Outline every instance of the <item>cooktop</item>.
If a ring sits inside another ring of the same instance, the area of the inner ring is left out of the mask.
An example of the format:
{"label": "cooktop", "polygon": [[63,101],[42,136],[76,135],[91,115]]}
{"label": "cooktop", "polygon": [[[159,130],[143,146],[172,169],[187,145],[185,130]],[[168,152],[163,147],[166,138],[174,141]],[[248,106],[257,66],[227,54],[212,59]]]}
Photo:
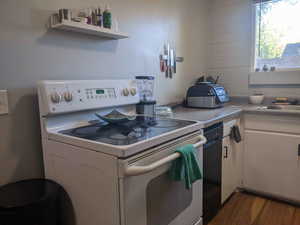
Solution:
{"label": "cooktop", "polygon": [[193,121],[188,121],[175,119],[161,118],[156,118],[153,120],[148,120],[143,116],[137,116],[135,120],[133,120],[117,124],[111,124],[104,122],[99,122],[86,126],[60,131],[59,133],[71,136],[104,143],[108,144],[117,145],[128,145],[132,144],[154,137],[197,123]]}

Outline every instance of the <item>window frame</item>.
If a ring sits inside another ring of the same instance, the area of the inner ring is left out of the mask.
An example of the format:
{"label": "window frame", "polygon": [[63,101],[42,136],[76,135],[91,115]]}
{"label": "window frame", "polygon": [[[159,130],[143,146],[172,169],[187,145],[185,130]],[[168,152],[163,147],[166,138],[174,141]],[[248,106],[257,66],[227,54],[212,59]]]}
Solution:
{"label": "window frame", "polygon": [[[257,31],[256,27],[257,23],[256,18],[257,17],[256,4],[253,0],[251,0],[252,7],[251,5],[252,12],[251,15],[252,15],[251,22],[251,28],[252,32],[251,39],[252,44],[251,51],[251,68],[250,72],[253,73],[261,73],[265,72],[263,71],[256,72],[256,60],[257,52],[256,39]],[[291,72],[300,71],[300,64],[299,67],[289,68],[276,68],[276,70],[274,71],[268,71],[268,73],[285,72]],[[271,1],[273,0],[269,0]]]}

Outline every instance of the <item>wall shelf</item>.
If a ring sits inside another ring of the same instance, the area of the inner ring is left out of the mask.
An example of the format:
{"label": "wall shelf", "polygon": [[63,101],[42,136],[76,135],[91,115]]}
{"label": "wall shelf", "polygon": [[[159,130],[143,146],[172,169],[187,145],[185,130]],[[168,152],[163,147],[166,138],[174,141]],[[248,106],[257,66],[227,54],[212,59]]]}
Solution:
{"label": "wall shelf", "polygon": [[66,20],[64,20],[60,23],[56,24],[52,24],[49,26],[53,29],[69,31],[77,32],[100,37],[104,38],[115,39],[115,40],[128,38],[130,37],[126,34],[119,32],[114,31],[110,29],[99,27],[96,26],[83,23]]}

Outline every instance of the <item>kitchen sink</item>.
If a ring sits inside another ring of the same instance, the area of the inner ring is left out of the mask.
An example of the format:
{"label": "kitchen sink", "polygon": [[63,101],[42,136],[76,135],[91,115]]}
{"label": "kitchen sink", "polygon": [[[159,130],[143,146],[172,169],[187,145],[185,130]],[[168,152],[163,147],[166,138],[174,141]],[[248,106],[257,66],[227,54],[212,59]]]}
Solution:
{"label": "kitchen sink", "polygon": [[259,107],[260,109],[269,110],[299,110],[300,112],[300,105],[268,105],[270,106],[265,106]]}

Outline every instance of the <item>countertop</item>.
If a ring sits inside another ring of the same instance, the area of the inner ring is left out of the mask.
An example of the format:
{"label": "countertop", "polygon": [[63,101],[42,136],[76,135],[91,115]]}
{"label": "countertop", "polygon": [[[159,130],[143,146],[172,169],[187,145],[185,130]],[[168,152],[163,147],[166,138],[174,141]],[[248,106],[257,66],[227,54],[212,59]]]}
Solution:
{"label": "countertop", "polygon": [[203,109],[187,108],[182,106],[178,106],[174,108],[173,107],[174,118],[190,120],[196,120],[201,122],[205,125],[203,126],[208,126],[214,123],[230,118],[237,117],[242,113],[244,107],[237,105],[228,104],[224,106],[225,107],[214,109]]}
{"label": "countertop", "polygon": [[248,105],[243,105],[239,106],[243,109],[243,112],[250,113],[255,113],[272,114],[287,115],[300,116],[300,110],[282,109],[279,110],[275,109],[266,109],[265,106],[267,105],[263,105],[257,106],[259,105],[254,105],[246,104]]}
{"label": "countertop", "polygon": [[284,115],[299,116],[300,118],[300,110],[277,110],[271,109],[273,110],[263,108],[265,105],[254,105],[238,103],[227,103],[224,107],[215,109],[204,109],[188,108],[181,106],[177,106],[173,108],[174,118],[190,120],[196,120],[202,122],[204,125],[206,127],[214,123],[222,121],[231,119],[232,118],[239,117],[243,112],[248,113],[255,113]]}

